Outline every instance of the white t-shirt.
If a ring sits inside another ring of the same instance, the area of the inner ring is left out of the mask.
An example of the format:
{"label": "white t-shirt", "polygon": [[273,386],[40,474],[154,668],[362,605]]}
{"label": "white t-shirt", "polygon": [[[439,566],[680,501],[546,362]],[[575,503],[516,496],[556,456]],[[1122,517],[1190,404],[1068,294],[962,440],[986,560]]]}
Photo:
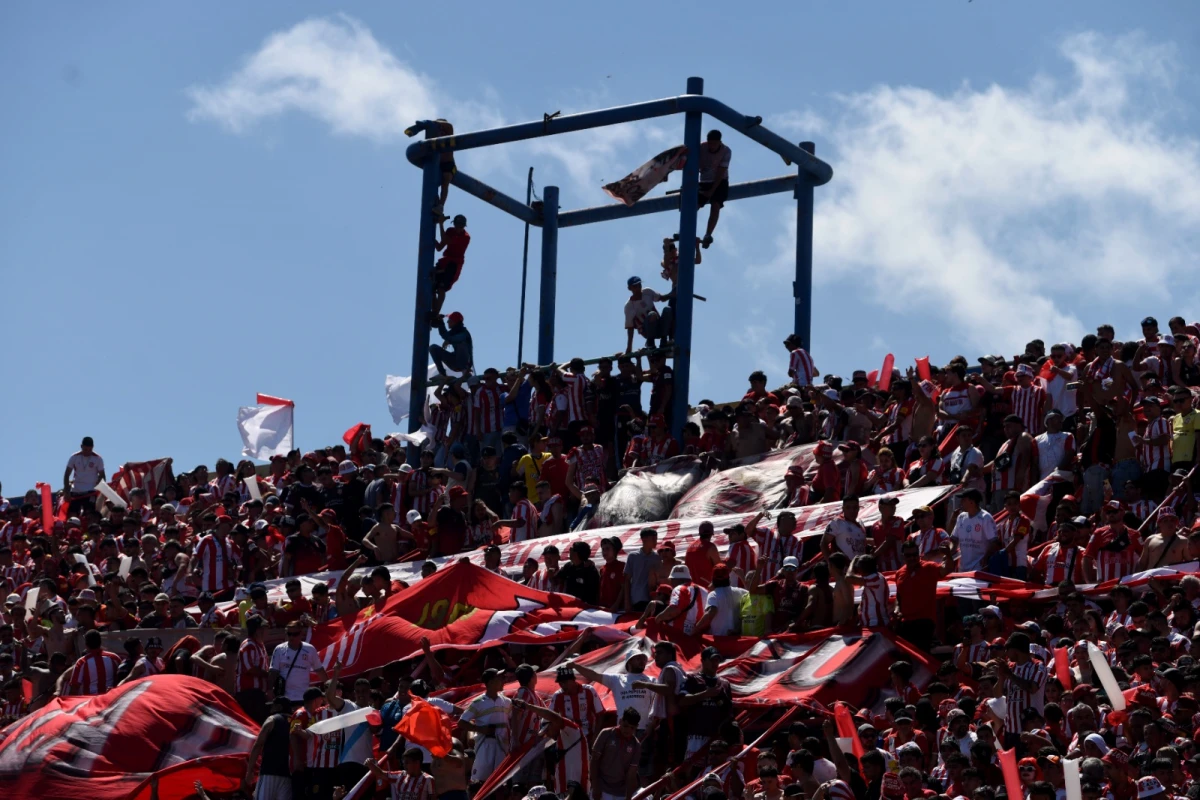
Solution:
{"label": "white t-shirt", "polygon": [[713,182],[716,178],[716,169],[723,166],[727,171],[731,161],[731,150],[728,146],[723,144],[714,152],[709,150],[707,142],[701,144],[699,151],[700,182],[705,183]]}
{"label": "white t-shirt", "polygon": [[838,518],[829,523],[826,529],[826,534],[832,536],[841,552],[851,559],[855,557],[866,553],[866,535],[864,529],[856,523],[842,518]]}
{"label": "white t-shirt", "polygon": [[[361,764],[368,758],[372,757],[373,747],[372,734],[368,723],[364,722],[344,729],[343,744],[339,763],[354,763]],[[343,699],[343,706],[341,712],[336,712],[336,716],[341,716],[360,709],[353,701]]]}
{"label": "white t-shirt", "polygon": [[997,539],[998,534],[994,520],[990,513],[980,510],[978,514],[972,517],[964,511],[959,514],[952,533],[958,539],[959,553],[959,572],[967,572],[981,569],[985,566],[990,542]]}
{"label": "white t-shirt", "polygon": [[86,455],[80,451],[73,454],[68,461],[68,469],[72,470],[72,492],[77,493],[84,493],[93,491],[99,481],[100,475],[104,470],[103,458],[93,451],[90,455]]}
{"label": "white t-shirt", "polygon": [[286,686],[285,693],[288,699],[293,702],[302,702],[304,693],[310,687],[310,673],[322,665],[318,652],[314,646],[307,642],[302,642],[298,651],[290,648],[288,642],[283,642],[274,649],[271,658],[270,668],[285,677]]}
{"label": "white t-shirt", "polygon": [[706,601],[705,609],[716,608],[716,613],[711,622],[710,631],[715,636],[731,635],[740,632],[740,610],[742,599],[749,594],[746,590],[730,586],[721,587],[711,590]]}
{"label": "white t-shirt", "polygon": [[1039,478],[1043,479],[1056,470],[1064,457],[1067,441],[1073,438],[1072,434],[1065,432],[1054,434],[1045,432],[1035,437],[1039,462]]}
{"label": "white t-shirt", "polygon": [[[495,737],[506,752],[508,748],[512,701],[502,694],[493,699],[484,694],[474,699],[463,713],[461,717],[461,721],[473,723],[480,726],[496,726]],[[482,734],[476,733],[476,739],[484,738]]]}
{"label": "white t-shirt", "polygon": [[640,715],[639,729],[645,730],[648,726],[658,696],[646,688],[633,688],[635,682],[652,682],[645,674],[623,673],[613,674],[602,674],[600,683],[611,692],[613,696],[618,720],[627,708],[635,708]]}
{"label": "white t-shirt", "polygon": [[662,299],[653,289],[643,289],[640,300],[631,299],[627,301],[624,308],[625,316],[625,329],[636,329],[640,328],[642,321],[651,313],[655,311],[654,304]]}
{"label": "white t-shirt", "polygon": [[1075,413],[1077,409],[1076,398],[1076,389],[1066,390],[1067,384],[1078,380],[1078,370],[1075,365],[1067,364],[1062,368],[1071,374],[1069,379],[1055,372],[1052,379],[1045,381],[1045,387],[1050,397],[1050,404],[1049,408],[1058,410],[1068,417]]}
{"label": "white t-shirt", "polygon": [[[965,476],[968,468],[973,465],[978,466],[981,470],[984,465],[983,457],[981,451],[973,447],[965,451],[959,448],[952,452],[950,459],[950,470]],[[978,476],[967,481],[964,487],[977,489],[982,492],[986,487],[985,480],[980,471]]]}
{"label": "white t-shirt", "polygon": [[[454,706],[447,701],[440,698],[429,697],[425,699],[429,704],[449,714],[453,714],[456,710]],[[428,749],[414,742],[407,742],[407,747],[414,747],[418,749],[422,752],[422,762],[426,764],[432,763],[432,755]],[[402,709],[402,716],[408,713],[411,708],[411,703]]]}

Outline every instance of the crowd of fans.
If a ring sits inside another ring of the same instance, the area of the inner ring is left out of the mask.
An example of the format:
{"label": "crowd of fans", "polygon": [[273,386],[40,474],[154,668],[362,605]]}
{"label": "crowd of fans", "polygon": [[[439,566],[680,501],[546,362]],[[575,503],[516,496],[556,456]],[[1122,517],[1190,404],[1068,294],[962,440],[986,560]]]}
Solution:
{"label": "crowd of fans", "polygon": [[[152,495],[133,488],[124,504],[96,498],[106,465],[88,437],[68,462],[53,524],[45,528],[39,492],[0,502],[0,580],[7,596],[0,618],[0,727],[61,696],[101,694],[125,682],[169,671],[203,677],[227,690],[263,727],[247,767],[246,791],[260,798],[337,797],[371,772],[375,797],[464,800],[530,737],[557,743],[501,791],[530,796],[629,800],[646,786],[662,797],[703,776],[694,798],[959,798],[991,800],[1006,793],[997,751],[1016,748],[1024,794],[1035,800],[1064,800],[1064,759],[1080,758],[1083,800],[1200,796],[1200,635],[1200,577],[1084,596],[1076,586],[1200,559],[1195,478],[1200,330],[1176,317],[1165,335],[1146,317],[1139,342],[1115,342],[1109,325],[1075,345],[1031,342],[1022,354],[877,375],[821,376],[796,337],[788,337],[789,381],[776,390],[756,371],[742,400],[725,406],[702,401],[679,442],[670,436],[671,374],[666,351],[651,351],[648,370],[634,354],[600,361],[590,376],[584,363],[480,372],[440,384],[428,421],[436,432],[411,464],[403,442],[356,425],[342,445],[276,456],[262,473],[248,460],[177,472]],[[650,656],[633,653],[618,674],[595,672],[574,659],[602,643],[585,631],[570,646],[441,651],[344,682],[336,665],[327,673],[307,636],[310,627],[378,607],[403,587],[386,569],[401,560],[423,560],[422,578],[438,570],[432,559],[484,548],[489,569],[499,572],[501,536],[516,542],[589,527],[598,501],[624,471],[683,454],[708,455],[719,467],[775,449],[816,442],[812,469],[788,469],[785,508],[840,501],[842,513],[823,531],[817,558],[808,558],[792,512],[767,510],[723,531],[730,544],[722,556],[710,522],[683,554],[651,526],[631,553],[610,537],[597,554],[581,539],[563,556],[551,546],[507,578],[616,611],[657,640]],[[896,662],[879,705],[859,712],[860,757],[844,752],[831,721],[805,717],[742,753],[758,732],[739,724],[719,650],[704,648],[698,672],[685,673],[671,636],[754,636],[887,626],[939,663],[933,682],[917,688],[912,663]],[[937,582],[952,573],[978,571],[1057,587],[1056,600],[1042,603],[937,602]],[[393,731],[415,697],[453,714],[457,738],[449,755],[437,758]],[[217,629],[212,645],[177,649],[165,664],[163,639],[111,636],[135,629]],[[629,329],[670,340],[650,294],[635,281]],[[950,501],[898,517],[896,492],[925,485],[954,487]],[[1130,701],[1115,712],[1086,653],[1098,646]],[[1022,512],[1021,495],[1043,480],[1056,480],[1045,525]],[[285,601],[271,602],[264,581],[340,570],[334,589],[288,581]],[[316,721],[366,708],[378,713],[368,721],[324,736],[306,732]],[[538,672],[554,668],[560,690],[547,699],[533,691]],[[879,521],[859,524],[859,498],[878,494]],[[482,693],[462,708],[437,695],[474,686]],[[605,712],[592,685],[612,690],[617,715]],[[1058,646],[1069,650],[1070,681],[1052,662]]]}

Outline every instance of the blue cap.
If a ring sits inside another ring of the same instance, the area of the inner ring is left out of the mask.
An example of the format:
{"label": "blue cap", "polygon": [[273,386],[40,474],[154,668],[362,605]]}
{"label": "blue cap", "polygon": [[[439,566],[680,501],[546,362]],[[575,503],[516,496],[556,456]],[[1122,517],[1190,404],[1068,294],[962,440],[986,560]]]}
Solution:
{"label": "blue cap", "polygon": [[639,276],[631,276],[627,282],[627,286],[631,288],[634,285],[640,285],[642,282]]}

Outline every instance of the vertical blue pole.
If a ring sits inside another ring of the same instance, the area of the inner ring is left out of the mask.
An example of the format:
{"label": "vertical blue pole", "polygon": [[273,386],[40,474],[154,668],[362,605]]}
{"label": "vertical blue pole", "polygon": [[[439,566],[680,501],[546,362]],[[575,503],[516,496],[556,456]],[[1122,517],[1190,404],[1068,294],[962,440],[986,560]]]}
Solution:
{"label": "vertical blue pole", "polygon": [[[432,209],[437,200],[441,182],[439,158],[435,155],[427,158],[423,168],[422,192],[419,207],[419,239],[414,313],[409,422],[408,428],[410,433],[418,431],[421,426],[427,386],[430,332],[429,317],[432,305],[432,275],[434,267],[435,241],[435,226]],[[414,448],[410,448],[410,460],[415,460],[416,453]]]}
{"label": "vertical blue pole", "polygon": [[[519,320],[518,353],[516,365],[519,369],[523,360],[523,351],[525,320],[527,276],[530,224],[526,222],[524,228],[524,237],[522,271]],[[532,182],[533,166],[528,170],[526,206],[529,206],[532,198]]]}
{"label": "vertical blue pole", "polygon": [[[794,333],[799,336],[803,347],[812,353],[811,328],[812,300],[812,263],[813,241],[814,185],[803,170],[799,170],[795,194],[797,202],[796,275],[793,285],[794,304]],[[814,142],[801,142],[799,146],[808,153],[815,153]]]}
{"label": "vertical blue pole", "polygon": [[559,197],[559,188],[555,186],[546,186],[543,191],[543,217],[542,234],[539,323],[538,364],[545,365],[552,363],[554,359],[555,310],[556,292],[558,232]]}
{"label": "vertical blue pole", "polygon": [[[693,301],[695,258],[695,244],[698,210],[699,157],[702,117],[701,112],[686,112],[684,142],[688,152],[682,176],[680,199],[679,252],[675,304],[675,329],[674,386],[671,407],[671,430],[674,437],[680,440],[688,409],[693,318]],[[687,95],[702,95],[704,86],[703,78],[690,77],[687,82]]]}

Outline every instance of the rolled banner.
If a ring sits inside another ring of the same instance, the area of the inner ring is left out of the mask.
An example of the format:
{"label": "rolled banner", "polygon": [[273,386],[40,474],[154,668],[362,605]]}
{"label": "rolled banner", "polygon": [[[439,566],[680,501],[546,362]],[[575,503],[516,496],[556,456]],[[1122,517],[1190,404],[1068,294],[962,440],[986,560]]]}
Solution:
{"label": "rolled banner", "polygon": [[132,557],[127,555],[122,555],[120,558],[120,562],[118,572],[118,574],[122,579],[127,578],[132,566]]}
{"label": "rolled banner", "polygon": [[123,507],[127,507],[127,502],[108,484],[102,480],[97,483],[96,488],[99,493],[115,505]]}
{"label": "rolled banner", "polygon": [[929,356],[919,358],[915,358],[917,374],[920,380],[924,381],[931,380],[932,376],[931,373],[930,360]]}
{"label": "rolled banner", "polygon": [[255,476],[246,476],[243,480],[252,499],[256,501],[262,501],[262,496]]}
{"label": "rolled banner", "polygon": [[894,364],[894,358],[893,354],[889,353],[885,357],[878,375],[877,384],[878,389],[883,392],[889,392],[893,374]]}
{"label": "rolled banner", "polygon": [[74,556],[76,562],[85,565],[87,577],[89,587],[95,586],[96,581],[93,573],[85,555],[81,553],[76,553]]}
{"label": "rolled banner", "polygon": [[998,750],[999,760],[1005,783],[1007,797],[1011,799],[1020,800],[1025,797],[1018,769],[1015,748],[1007,750]]}
{"label": "rolled banner", "polygon": [[1111,669],[1104,657],[1103,652],[1094,644],[1088,641],[1087,646],[1089,659],[1093,669],[1099,679],[1114,710],[1123,711],[1126,707],[1126,698],[1120,689]]}
{"label": "rolled banner", "polygon": [[838,703],[834,710],[834,717],[839,737],[850,739],[855,757],[860,759],[865,751],[858,735],[857,728],[847,706],[843,703]]}
{"label": "rolled banner", "polygon": [[1064,647],[1060,647],[1054,649],[1054,656],[1056,675],[1064,690],[1070,691],[1073,687],[1073,675],[1070,667],[1068,650]]}
{"label": "rolled banner", "polygon": [[1081,778],[1079,766],[1081,760],[1077,759],[1065,759],[1063,763],[1064,783],[1067,800],[1082,800]]}
{"label": "rolled banner", "polygon": [[366,707],[348,713],[322,720],[309,727],[307,731],[314,735],[329,733],[351,727],[366,722],[367,717],[375,710],[371,707]]}
{"label": "rolled banner", "polygon": [[42,521],[44,533],[48,536],[52,534],[55,517],[52,499],[52,490],[48,483],[37,482],[37,487],[40,491],[42,511]]}

